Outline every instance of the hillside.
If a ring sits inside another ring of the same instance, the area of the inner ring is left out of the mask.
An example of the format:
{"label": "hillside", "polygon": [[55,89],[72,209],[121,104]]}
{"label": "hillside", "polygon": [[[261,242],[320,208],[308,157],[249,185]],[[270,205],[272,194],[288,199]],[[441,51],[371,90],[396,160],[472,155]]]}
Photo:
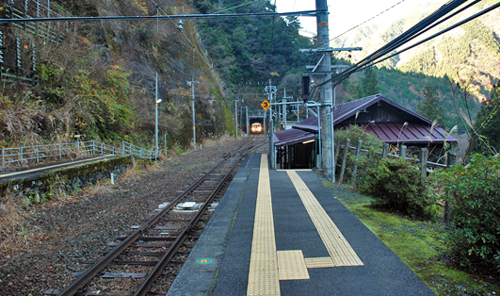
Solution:
{"label": "hillside", "polygon": [[[459,117],[467,108],[463,97],[455,87],[455,104],[453,99],[452,84],[448,83],[450,79],[455,82],[459,78],[466,81],[473,77],[473,84],[469,89],[471,96],[468,103],[473,115],[479,110],[479,103],[489,91],[492,85],[500,76],[498,69],[500,65],[499,39],[500,29],[500,11],[497,9],[448,33],[382,63],[377,66],[381,69],[376,71],[383,93],[390,94],[391,98],[411,109],[415,110],[417,103],[421,98],[422,89],[429,83],[437,88],[446,110],[451,110],[447,114],[447,125],[451,127],[455,124],[459,124],[463,132],[464,127]],[[393,22],[362,26],[349,34],[335,40],[332,46],[363,46],[363,52],[350,53],[352,62],[356,62],[402,33],[439,7],[440,3],[424,3],[416,6],[409,16]],[[489,0],[484,1],[435,29],[426,36],[443,29],[497,2]],[[396,72],[388,71],[395,68]],[[357,81],[355,77],[350,80]]]}
{"label": "hillside", "polygon": [[[1,29],[5,36],[5,60],[3,73],[11,78],[9,83],[1,84],[0,125],[1,147],[68,141],[71,133],[79,132],[87,138],[109,142],[118,142],[123,139],[149,146],[153,144],[155,113],[155,72],[159,78],[159,134],[168,134],[168,145],[189,146],[192,140],[191,106],[191,89],[186,82],[193,79],[199,82],[194,87],[198,139],[234,133],[233,100],[243,98],[250,107],[257,108],[263,98],[264,85],[272,78],[274,86],[289,87],[289,93],[297,97],[302,68],[311,57],[299,55],[298,49],[312,47],[311,40],[297,34],[301,24],[293,17],[262,18],[221,18],[195,21],[183,20],[182,31],[178,27],[178,22],[170,19],[154,20],[112,21],[66,23],[46,23],[22,25],[3,25]],[[31,0],[26,7],[21,1],[1,5],[1,17],[27,14],[32,17],[38,15],[87,16],[149,16],[171,14],[190,14],[214,12],[241,5],[240,1],[200,1],[188,2],[180,0],[92,0],[52,1],[39,4]],[[275,9],[268,0],[226,12],[271,12]]]}
{"label": "hillside", "polygon": [[[191,139],[190,87],[185,82],[193,78],[200,82],[195,89],[196,101],[196,121],[207,123],[198,130],[198,138],[227,133],[234,129],[230,115],[231,102],[227,101],[224,88],[217,74],[212,68],[199,37],[194,23],[185,20],[182,31],[177,28],[177,23],[167,19],[160,21],[114,21],[67,23],[43,23],[31,26],[3,25],[5,51],[4,78],[11,77],[0,85],[0,130],[2,146],[68,141],[71,133],[78,132],[85,135],[84,139],[117,142],[124,139],[146,146],[153,146],[155,106],[155,72],[159,78],[159,126],[160,134],[168,134],[170,145],[189,146]],[[28,1],[28,15],[33,16],[37,13],[70,16],[110,16],[171,14],[182,12],[191,13],[195,11],[182,1],[170,0],[157,1],[158,7],[150,1],[120,0],[91,1],[51,1],[50,11],[47,10],[47,3],[37,6],[36,2]],[[12,5],[2,4],[0,12],[3,16],[13,13],[24,13],[25,4],[17,1]]]}

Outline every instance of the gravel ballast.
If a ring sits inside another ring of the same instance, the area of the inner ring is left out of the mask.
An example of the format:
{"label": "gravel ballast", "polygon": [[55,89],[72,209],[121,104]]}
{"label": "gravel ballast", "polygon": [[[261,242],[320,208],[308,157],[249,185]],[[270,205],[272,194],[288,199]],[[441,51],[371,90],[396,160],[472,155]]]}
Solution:
{"label": "gravel ballast", "polygon": [[[71,273],[84,271],[89,266],[82,263],[87,260],[100,258],[98,252],[111,242],[131,225],[141,225],[143,220],[161,204],[173,199],[196,178],[205,173],[223,158],[228,153],[233,153],[245,140],[226,139],[222,145],[205,145],[203,150],[196,150],[180,155],[171,156],[168,160],[160,160],[157,165],[148,168],[144,171],[133,174],[129,173],[115,180],[115,185],[107,184],[97,186],[92,190],[84,190],[76,197],[62,197],[46,203],[32,206],[23,211],[25,235],[31,238],[21,249],[9,245],[9,250],[2,249],[0,255],[0,296],[43,295],[44,291],[53,288],[61,289],[69,285],[74,279]],[[0,240],[6,238],[0,234]]]}

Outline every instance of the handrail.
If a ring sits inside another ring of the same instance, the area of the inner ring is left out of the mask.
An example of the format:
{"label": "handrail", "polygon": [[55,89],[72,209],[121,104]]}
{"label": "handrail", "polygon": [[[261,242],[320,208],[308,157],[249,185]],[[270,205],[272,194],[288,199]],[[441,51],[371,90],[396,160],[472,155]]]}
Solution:
{"label": "handrail", "polygon": [[9,167],[26,165],[28,166],[37,164],[45,160],[60,160],[64,158],[71,159],[98,154],[110,154],[114,155],[116,154],[129,155],[140,158],[154,161],[155,157],[154,151],[137,146],[122,140],[122,147],[117,147],[93,140],[88,141],[79,141],[67,143],[62,143],[17,147],[5,148],[1,148],[1,164],[0,171],[4,170]]}

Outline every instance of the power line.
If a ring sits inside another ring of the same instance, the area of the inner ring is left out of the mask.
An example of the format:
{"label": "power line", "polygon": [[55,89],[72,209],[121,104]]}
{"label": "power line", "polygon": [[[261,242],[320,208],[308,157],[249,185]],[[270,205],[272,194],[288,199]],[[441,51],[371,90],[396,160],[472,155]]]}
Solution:
{"label": "power line", "polygon": [[[274,48],[273,44],[274,32],[275,19],[273,16],[272,21],[272,27],[271,42],[270,47],[271,45],[271,57],[273,54]],[[274,0],[274,13],[276,13],[276,0]]]}
{"label": "power line", "polygon": [[[314,90],[323,85],[331,82],[334,86],[339,84],[350,76],[350,75],[387,59],[386,55],[432,28],[438,25],[461,12],[469,8],[474,4],[479,2],[482,0],[477,0],[470,4],[462,8],[448,16],[445,16],[466,2],[468,0],[453,0],[442,6],[436,11],[414,26],[361,61],[352,66],[345,71],[322,83],[314,87]],[[500,6],[500,2],[464,20],[459,23],[439,32],[436,34],[401,51],[402,52],[425,42],[447,32],[480,16]]]}
{"label": "power line", "polygon": [[383,11],[367,20],[357,25],[346,31],[335,37],[329,40],[331,41],[335,40],[349,32],[361,26],[374,19],[390,10],[394,8],[406,0],[401,0],[401,1],[397,3]]}
{"label": "power line", "polygon": [[214,12],[215,14],[234,9],[239,8],[253,4],[259,2],[264,1],[262,0],[258,0],[248,3],[244,4],[229,8],[215,12]]}
{"label": "power line", "polygon": [[119,20],[121,21],[126,20],[135,21],[139,20],[174,19],[199,19],[222,18],[254,17],[265,17],[288,16],[306,16],[315,17],[318,11],[314,10],[308,10],[310,11],[286,12],[262,13],[246,13],[224,14],[191,14],[179,15],[157,16],[111,16],[89,17],[63,17],[55,18],[51,17],[43,18],[26,18],[4,19],[0,19],[0,24],[15,23],[42,22],[80,21],[108,21]]}

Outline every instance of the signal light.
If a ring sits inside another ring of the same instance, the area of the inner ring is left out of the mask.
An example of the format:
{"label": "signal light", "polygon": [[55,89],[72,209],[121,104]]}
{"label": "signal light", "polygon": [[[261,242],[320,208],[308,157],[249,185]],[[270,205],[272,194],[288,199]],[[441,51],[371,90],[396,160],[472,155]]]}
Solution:
{"label": "signal light", "polygon": [[310,98],[310,77],[308,76],[303,76],[302,79],[302,99],[304,103],[304,104],[308,102]]}

